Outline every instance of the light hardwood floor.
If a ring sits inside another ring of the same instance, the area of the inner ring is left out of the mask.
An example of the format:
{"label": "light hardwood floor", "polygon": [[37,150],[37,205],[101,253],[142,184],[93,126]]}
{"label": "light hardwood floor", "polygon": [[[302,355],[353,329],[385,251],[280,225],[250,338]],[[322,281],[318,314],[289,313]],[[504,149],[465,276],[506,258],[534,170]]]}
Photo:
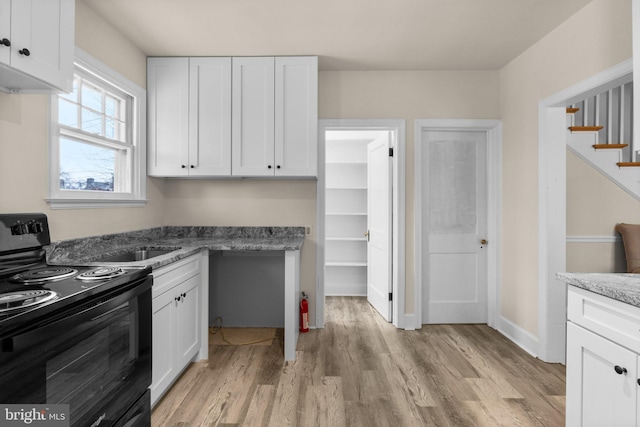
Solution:
{"label": "light hardwood floor", "polygon": [[565,368],[561,365],[544,363],[532,357],[497,332],[484,325],[427,325],[416,331],[398,330],[380,318],[362,297],[328,297],[325,328],[300,335],[296,362],[283,363],[281,333],[271,346],[260,345],[239,347],[210,346],[210,361],[192,364],[154,410],[152,416],[152,427],[177,426],[395,426],[563,426],[565,411]]}

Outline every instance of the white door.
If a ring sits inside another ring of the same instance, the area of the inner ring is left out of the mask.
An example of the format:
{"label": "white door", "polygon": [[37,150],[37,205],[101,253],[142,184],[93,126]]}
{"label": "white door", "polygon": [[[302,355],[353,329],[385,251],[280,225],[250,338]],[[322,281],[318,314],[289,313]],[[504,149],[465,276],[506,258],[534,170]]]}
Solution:
{"label": "white door", "polygon": [[384,132],[381,137],[367,145],[367,220],[368,224],[367,265],[367,298],[370,304],[388,321],[392,321],[392,302],[390,297],[392,289],[392,272],[391,268],[392,240],[391,179],[391,158],[389,154],[389,134]]}
{"label": "white door", "polygon": [[486,133],[482,131],[425,131],[421,134],[423,146],[421,164],[424,169],[421,195],[425,208],[422,212],[423,248],[422,276],[425,283],[423,295],[423,323],[487,323],[487,267],[486,234],[487,230]]}

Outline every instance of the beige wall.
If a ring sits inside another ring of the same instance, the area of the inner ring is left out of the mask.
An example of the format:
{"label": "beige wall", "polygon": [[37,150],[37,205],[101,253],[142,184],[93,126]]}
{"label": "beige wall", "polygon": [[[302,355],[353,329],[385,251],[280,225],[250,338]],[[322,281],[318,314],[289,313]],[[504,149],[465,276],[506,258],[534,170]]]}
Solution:
{"label": "beige wall", "polygon": [[[501,106],[503,125],[503,224],[501,315],[536,336],[538,332],[538,255],[537,214],[538,146],[537,142],[538,102],[565,88],[631,57],[631,0],[595,0],[501,70]],[[616,197],[604,193],[598,202],[600,206],[618,202]],[[568,224],[582,222],[584,212],[571,211]],[[594,220],[600,229],[612,230],[607,218]],[[629,204],[625,203],[621,208],[621,216],[629,214]]]}
{"label": "beige wall", "polygon": [[414,183],[414,119],[454,118],[495,119],[500,117],[498,71],[326,71],[319,74],[319,119],[406,119],[406,246],[406,286],[405,309],[407,313],[413,313],[415,288],[414,279],[414,205],[413,201]]}
{"label": "beige wall", "polygon": [[[145,208],[111,209],[75,209],[51,210],[45,200],[48,193],[48,145],[49,97],[45,95],[14,95],[0,94],[0,212],[43,212],[48,215],[54,240],[123,231],[163,225],[163,208],[162,181],[148,179],[147,194],[149,202]],[[142,87],[146,86],[146,56],[137,49],[81,3],[77,1],[76,18],[76,41],[77,45]]]}

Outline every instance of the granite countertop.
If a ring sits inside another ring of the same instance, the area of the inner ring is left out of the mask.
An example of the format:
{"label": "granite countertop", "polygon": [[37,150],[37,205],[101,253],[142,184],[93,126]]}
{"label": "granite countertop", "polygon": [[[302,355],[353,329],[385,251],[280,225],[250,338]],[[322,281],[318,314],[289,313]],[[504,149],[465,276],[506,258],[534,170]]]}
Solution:
{"label": "granite countertop", "polygon": [[[214,227],[170,226],[127,232],[53,242],[45,248],[47,253],[47,262],[52,265],[101,266],[113,265],[126,266],[150,266],[155,269],[196,253],[203,249],[234,251],[286,251],[299,250],[302,246],[305,236],[305,227]],[[138,248],[172,250],[168,253],[142,261],[122,262],[112,262],[98,261],[102,257],[122,254]]]}
{"label": "granite countertop", "polygon": [[628,273],[556,273],[557,278],[564,281],[568,284],[574,286],[608,297],[621,302],[640,307],[640,275]]}

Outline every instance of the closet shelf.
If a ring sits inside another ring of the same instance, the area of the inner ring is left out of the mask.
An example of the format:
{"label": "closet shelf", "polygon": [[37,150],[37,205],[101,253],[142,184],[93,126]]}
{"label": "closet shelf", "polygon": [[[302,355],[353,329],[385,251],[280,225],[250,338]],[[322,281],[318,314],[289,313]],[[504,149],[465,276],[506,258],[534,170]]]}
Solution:
{"label": "closet shelf", "polygon": [[368,266],[366,261],[358,262],[338,262],[326,261],[324,266],[333,267],[364,267]]}

